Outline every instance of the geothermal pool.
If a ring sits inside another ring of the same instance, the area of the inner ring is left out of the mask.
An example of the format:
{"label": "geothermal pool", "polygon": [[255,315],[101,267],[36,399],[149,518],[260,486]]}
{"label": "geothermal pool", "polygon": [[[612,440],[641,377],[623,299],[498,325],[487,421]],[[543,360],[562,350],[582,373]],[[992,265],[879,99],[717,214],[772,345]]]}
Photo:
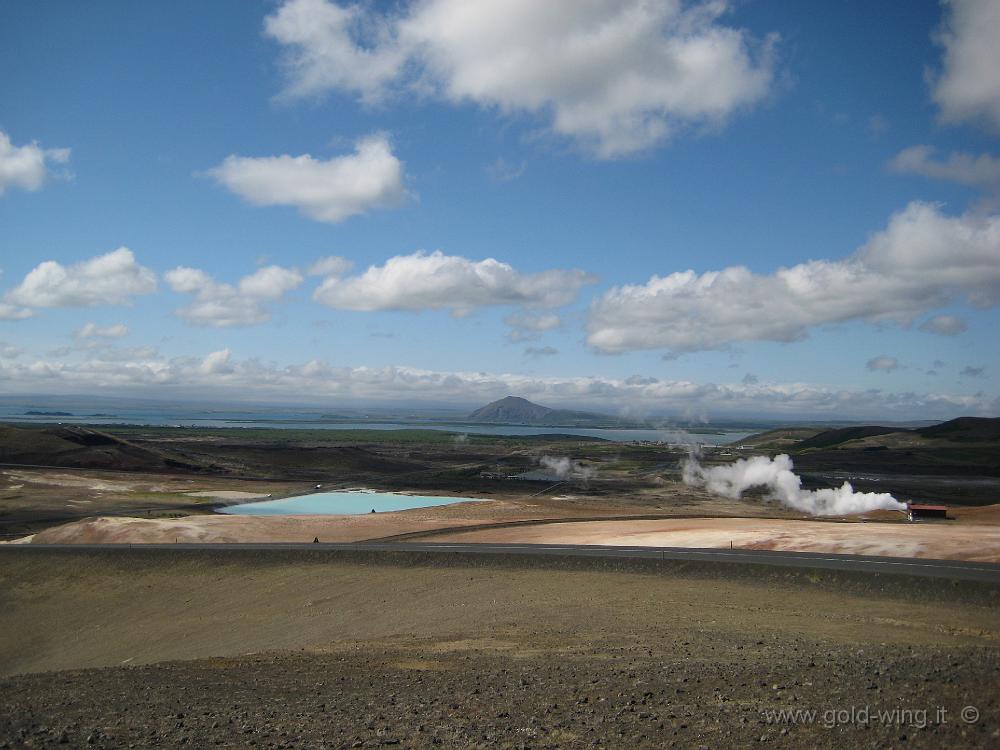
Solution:
{"label": "geothermal pool", "polygon": [[478,502],[475,498],[439,496],[408,495],[367,491],[339,491],[315,493],[301,496],[230,506],[220,509],[221,513],[240,515],[301,515],[334,514],[365,514],[374,511],[379,513],[437,506],[466,502]]}

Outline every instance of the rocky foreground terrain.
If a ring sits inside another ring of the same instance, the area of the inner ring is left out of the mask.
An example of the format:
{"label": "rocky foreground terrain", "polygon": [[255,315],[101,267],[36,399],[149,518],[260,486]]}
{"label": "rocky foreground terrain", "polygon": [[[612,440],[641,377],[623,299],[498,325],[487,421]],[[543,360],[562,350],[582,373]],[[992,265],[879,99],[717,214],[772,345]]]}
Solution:
{"label": "rocky foreground terrain", "polygon": [[[702,634],[678,635],[676,641],[542,649],[516,652],[480,644],[413,644],[404,649],[366,644],[331,652],[266,653],[242,657],[51,673],[10,678],[0,683],[0,747],[167,747],[352,748],[359,747],[468,748],[623,748],[775,746],[784,747],[996,747],[1000,741],[997,652],[972,649],[850,648],[798,639],[729,641]],[[770,717],[767,712],[783,709],[816,710],[815,720],[796,723]],[[961,710],[975,705],[981,716],[975,724],[962,721]],[[866,725],[857,716],[863,710],[871,711]]]}
{"label": "rocky foreground terrain", "polygon": [[[7,547],[0,564],[0,747],[461,748],[998,747],[1000,743],[1000,613],[996,587],[980,584],[744,566],[603,563],[595,560],[471,561],[456,555],[351,555],[297,551],[45,550]],[[815,712],[779,716],[781,710]]]}

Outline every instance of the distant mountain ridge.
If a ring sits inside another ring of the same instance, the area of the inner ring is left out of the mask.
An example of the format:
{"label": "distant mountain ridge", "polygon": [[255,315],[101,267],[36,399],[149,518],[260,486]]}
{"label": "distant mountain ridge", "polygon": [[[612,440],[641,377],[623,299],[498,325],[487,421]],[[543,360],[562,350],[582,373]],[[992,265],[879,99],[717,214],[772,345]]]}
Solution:
{"label": "distant mountain ridge", "polygon": [[860,426],[854,427],[841,428],[824,431],[812,437],[803,440],[796,445],[796,449],[831,447],[852,440],[900,432],[898,428],[875,426]]}
{"label": "distant mountain ridge", "polygon": [[977,442],[1000,441],[1000,418],[966,417],[961,417],[943,423],[914,430],[925,437],[944,438],[960,442]]}
{"label": "distant mountain ridge", "polygon": [[540,426],[598,426],[617,425],[621,422],[615,417],[597,413],[549,408],[516,396],[508,396],[484,406],[470,413],[466,419],[470,422]]}
{"label": "distant mountain ridge", "polygon": [[867,441],[872,448],[880,443],[880,438],[885,438],[886,444],[903,436],[942,440],[955,443],[985,443],[1000,442],[1000,418],[960,417],[952,420],[928,426],[911,429],[873,425],[854,426],[824,430],[817,428],[781,428],[749,436],[739,442],[767,449],[779,449],[797,451],[813,449],[835,449],[855,441]]}

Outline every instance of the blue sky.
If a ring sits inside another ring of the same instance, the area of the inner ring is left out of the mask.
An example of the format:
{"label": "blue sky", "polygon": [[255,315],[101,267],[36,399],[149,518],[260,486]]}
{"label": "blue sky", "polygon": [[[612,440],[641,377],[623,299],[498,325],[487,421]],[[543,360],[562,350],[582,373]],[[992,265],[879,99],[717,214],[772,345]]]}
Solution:
{"label": "blue sky", "polygon": [[349,403],[381,401],[474,404],[514,392],[541,402],[644,414],[930,418],[999,413],[1000,348],[994,343],[1000,297],[1000,74],[1000,12],[994,2],[686,3],[597,0],[551,3],[433,0],[412,3],[238,2],[7,3],[0,16],[0,392],[125,394]]}

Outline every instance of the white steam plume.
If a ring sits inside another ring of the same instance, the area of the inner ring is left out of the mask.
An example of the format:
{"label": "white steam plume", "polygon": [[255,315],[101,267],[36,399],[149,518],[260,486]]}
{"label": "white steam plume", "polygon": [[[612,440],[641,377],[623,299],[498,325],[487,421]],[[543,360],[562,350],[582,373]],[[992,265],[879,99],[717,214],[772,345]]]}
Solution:
{"label": "white steam plume", "polygon": [[579,461],[573,460],[568,457],[560,457],[542,456],[539,463],[544,467],[550,470],[560,479],[572,478],[577,479],[588,480],[596,474],[596,470],[592,468],[585,466]]}
{"label": "white steam plume", "polygon": [[741,459],[731,464],[709,468],[703,467],[693,453],[684,463],[682,469],[682,480],[690,486],[705,487],[708,491],[733,499],[739,499],[744,491],[752,487],[766,487],[770,492],[770,497],[789,507],[817,516],[827,516],[857,514],[879,509],[892,510],[905,510],[906,506],[887,493],[872,493],[856,492],[847,480],[839,489],[802,490],[800,477],[792,472],[793,462],[787,454],[776,455],[773,459],[763,456]]}

